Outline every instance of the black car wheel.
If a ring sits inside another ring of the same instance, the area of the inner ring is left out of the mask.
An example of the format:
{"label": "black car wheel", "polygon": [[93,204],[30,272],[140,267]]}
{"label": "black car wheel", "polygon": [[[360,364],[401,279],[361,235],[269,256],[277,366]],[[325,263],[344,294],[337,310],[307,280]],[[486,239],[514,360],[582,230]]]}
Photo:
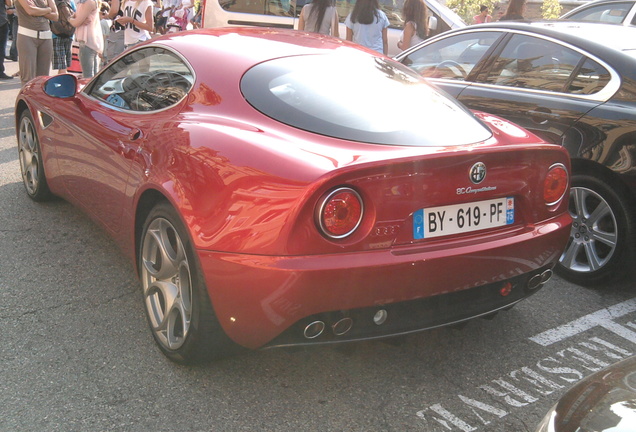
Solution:
{"label": "black car wheel", "polygon": [[586,175],[573,175],[569,206],[569,210],[573,220],[571,236],[556,268],[557,272],[566,279],[581,285],[593,285],[608,281],[624,272],[624,263],[628,257],[634,233],[629,209],[612,186],[601,179]]}
{"label": "black car wheel", "polygon": [[139,267],[146,315],[155,340],[165,355],[172,360],[179,363],[193,363],[223,357],[231,354],[234,349],[233,345],[222,329],[214,313],[197,259],[185,228],[174,208],[167,203],[160,203],[153,208],[146,219],[143,230],[139,255]]}
{"label": "black car wheel", "polygon": [[24,110],[20,116],[18,134],[18,148],[21,171],[24,186],[29,197],[35,201],[43,201],[51,198],[52,196],[47,183],[45,175],[40,144],[32,117],[28,110]]}

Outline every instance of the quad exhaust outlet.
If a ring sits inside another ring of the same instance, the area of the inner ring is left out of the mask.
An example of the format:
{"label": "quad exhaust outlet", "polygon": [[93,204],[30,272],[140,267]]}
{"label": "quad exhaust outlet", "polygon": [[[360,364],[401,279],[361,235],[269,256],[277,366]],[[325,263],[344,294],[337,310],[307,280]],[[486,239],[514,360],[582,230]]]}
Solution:
{"label": "quad exhaust outlet", "polygon": [[534,276],[529,280],[527,285],[529,289],[534,290],[540,287],[552,278],[553,273],[551,269],[547,269],[541,273]]}

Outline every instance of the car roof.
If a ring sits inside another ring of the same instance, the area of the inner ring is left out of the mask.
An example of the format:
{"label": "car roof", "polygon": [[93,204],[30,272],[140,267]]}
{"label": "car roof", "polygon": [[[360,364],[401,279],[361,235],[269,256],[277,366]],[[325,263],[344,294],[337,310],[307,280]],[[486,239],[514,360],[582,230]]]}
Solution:
{"label": "car roof", "polygon": [[192,64],[200,63],[206,67],[212,66],[216,60],[220,60],[222,69],[233,67],[244,69],[264,61],[276,58],[300,55],[322,54],[335,51],[346,52],[351,54],[363,51],[382,55],[355,44],[328,36],[285,29],[250,27],[228,27],[192,30],[187,32],[187,37],[183,37],[185,33],[174,33],[151,39],[149,44],[166,46],[176,50],[187,57]]}

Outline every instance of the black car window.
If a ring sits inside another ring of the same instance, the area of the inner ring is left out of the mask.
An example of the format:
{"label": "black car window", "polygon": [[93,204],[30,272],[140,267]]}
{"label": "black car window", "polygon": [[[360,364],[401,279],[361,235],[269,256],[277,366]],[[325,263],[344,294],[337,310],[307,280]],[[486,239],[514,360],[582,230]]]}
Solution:
{"label": "black car window", "polygon": [[501,32],[470,32],[446,38],[425,46],[411,53],[401,61],[425,77],[464,80],[466,77],[485,55],[488,50],[500,36]]}
{"label": "black car window", "polygon": [[102,100],[108,104],[118,108],[135,111],[154,111],[163,109],[175,104],[183,99],[192,86],[194,78],[192,73],[186,64],[175,54],[163,48],[157,47],[150,47],[134,51],[108,66],[90,85],[86,91],[89,95]]}
{"label": "black car window", "polygon": [[492,132],[463,106],[437,90],[411,70],[396,62],[383,58],[345,51],[341,54],[325,55],[302,55],[279,58],[260,63],[248,70],[241,79],[241,90],[248,103],[265,115],[290,126],[326,136],[368,143],[411,146],[455,146],[479,142],[489,138]]}
{"label": "black car window", "polygon": [[626,2],[622,3],[603,4],[592,6],[571,15],[567,17],[568,20],[587,21],[611,23],[621,23],[633,5],[633,2]]}
{"label": "black car window", "polygon": [[491,84],[556,92],[565,92],[566,85],[570,80],[572,73],[577,67],[583,58],[582,54],[568,48],[544,39],[523,35],[515,34],[506,45],[499,56],[494,62],[487,75],[484,82]]}
{"label": "black car window", "polygon": [[595,61],[588,58],[579,70],[578,72],[569,85],[567,91],[574,94],[593,94],[598,92],[604,88],[607,85],[611,78],[609,71],[604,67]]}

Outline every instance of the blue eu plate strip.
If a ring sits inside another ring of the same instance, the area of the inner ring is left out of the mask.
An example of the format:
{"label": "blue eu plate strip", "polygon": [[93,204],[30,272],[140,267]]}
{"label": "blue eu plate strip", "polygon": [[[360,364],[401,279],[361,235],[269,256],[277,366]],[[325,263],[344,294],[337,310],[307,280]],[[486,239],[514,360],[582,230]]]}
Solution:
{"label": "blue eu plate strip", "polygon": [[414,228],[413,235],[414,239],[424,239],[424,210],[420,209],[415,212],[413,216],[413,230]]}

